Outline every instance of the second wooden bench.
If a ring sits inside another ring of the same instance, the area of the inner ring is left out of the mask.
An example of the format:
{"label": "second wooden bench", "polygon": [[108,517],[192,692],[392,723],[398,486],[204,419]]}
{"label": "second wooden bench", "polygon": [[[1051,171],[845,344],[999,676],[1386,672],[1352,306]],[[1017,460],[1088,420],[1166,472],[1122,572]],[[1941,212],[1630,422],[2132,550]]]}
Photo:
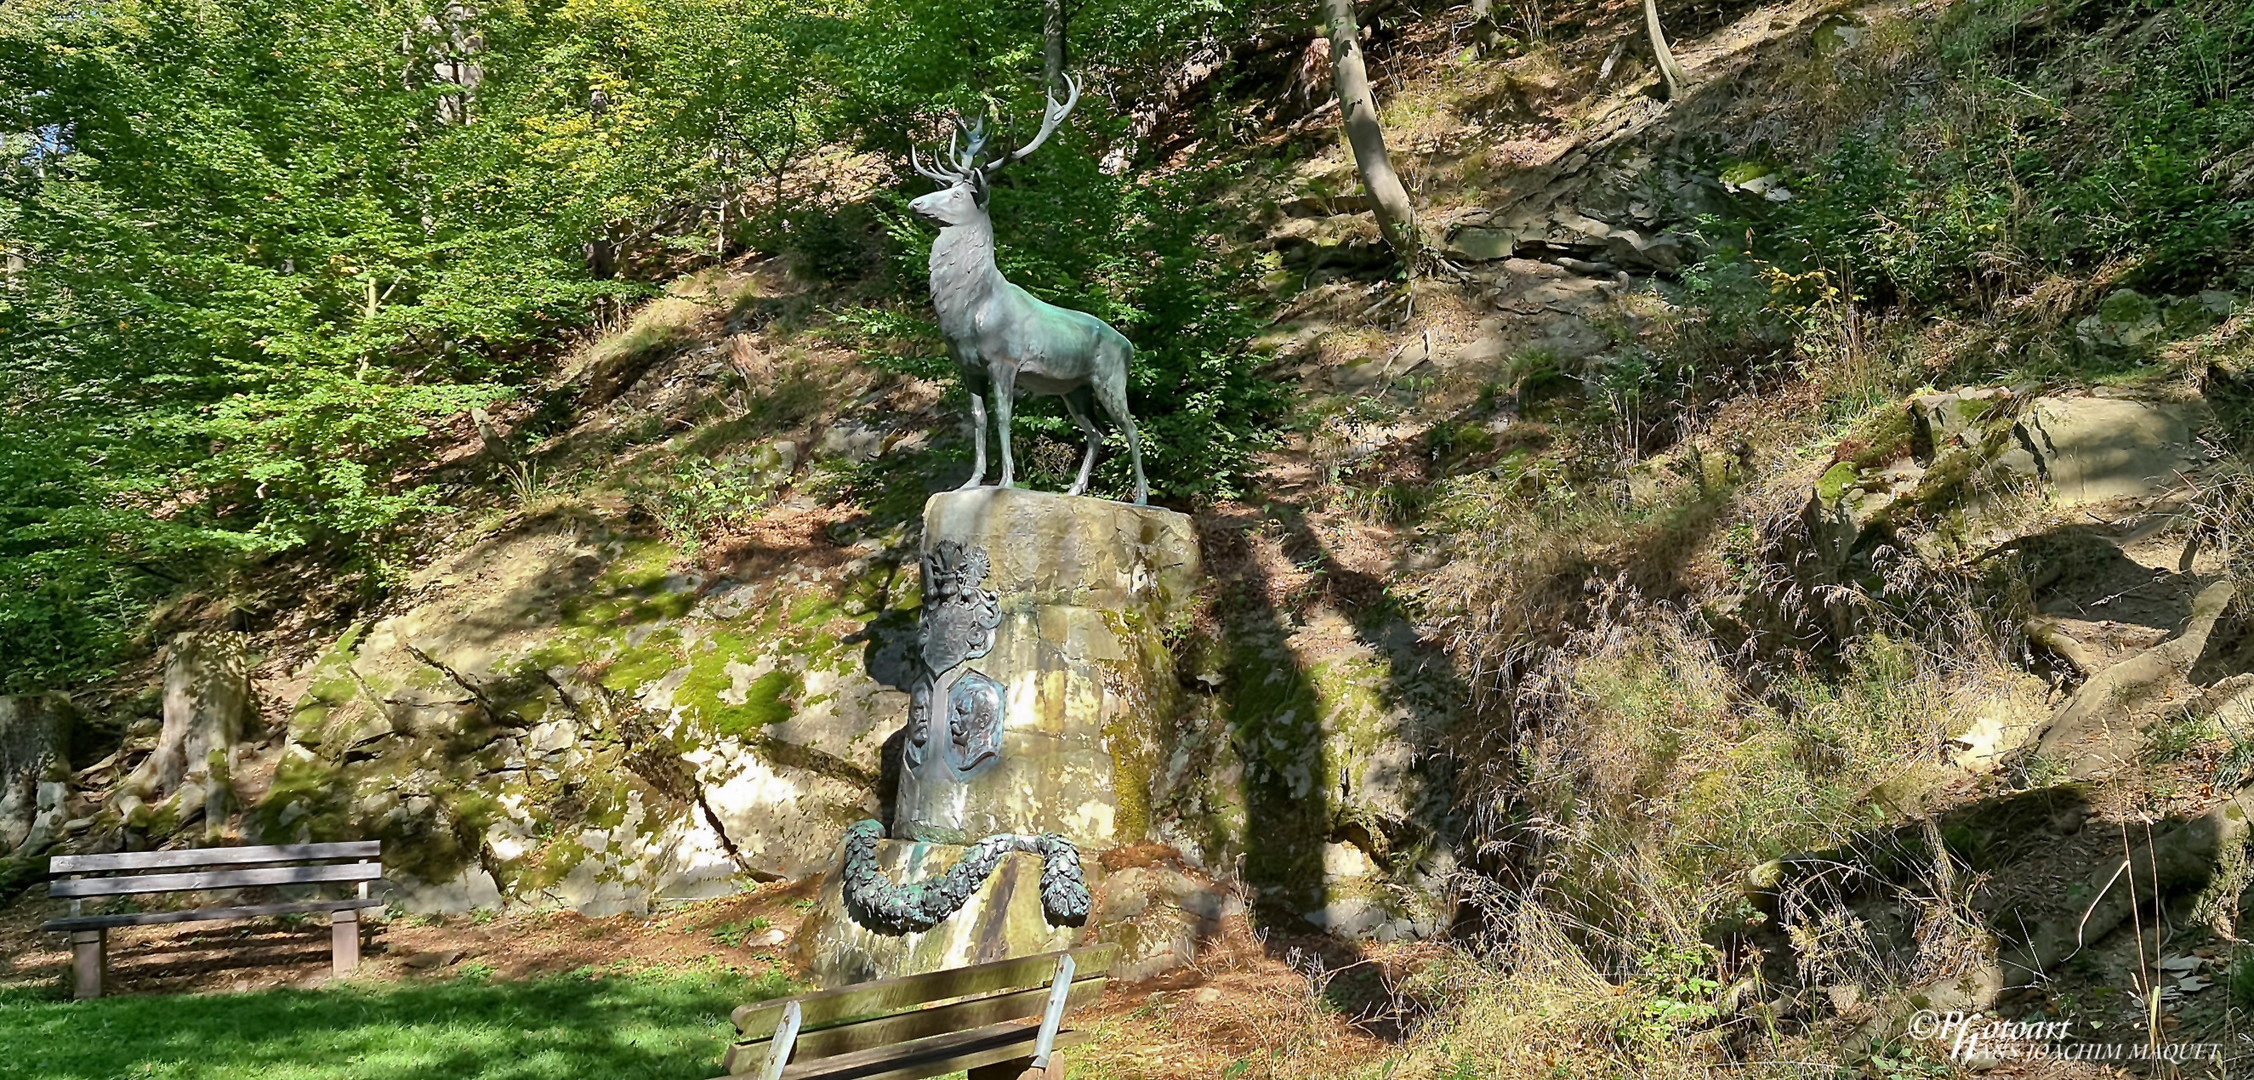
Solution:
{"label": "second wooden bench", "polygon": [[[41,929],[70,932],[75,973],[74,996],[80,999],[100,997],[107,964],[107,930],[116,927],[249,918],[263,915],[327,911],[332,917],[332,970],[340,976],[356,969],[359,957],[359,911],[385,903],[368,897],[368,883],[381,879],[380,840],[255,847],[229,847],[53,857],[50,861],[49,897],[72,901],[72,915],[45,922]],[[157,893],[226,890],[312,883],[358,883],[355,897],[151,912],[87,915],[82,910],[86,899]]]}
{"label": "second wooden bench", "polygon": [[916,1080],[968,1069],[971,1080],[1018,1080],[1022,1077],[1062,1080],[1063,1071],[1052,1051],[1088,1041],[1090,1034],[1062,1027],[1064,1012],[1100,999],[1118,946],[1104,945],[871,982],[743,1006],[732,1015],[740,1036],[725,1058],[729,1075],[774,1080]]}

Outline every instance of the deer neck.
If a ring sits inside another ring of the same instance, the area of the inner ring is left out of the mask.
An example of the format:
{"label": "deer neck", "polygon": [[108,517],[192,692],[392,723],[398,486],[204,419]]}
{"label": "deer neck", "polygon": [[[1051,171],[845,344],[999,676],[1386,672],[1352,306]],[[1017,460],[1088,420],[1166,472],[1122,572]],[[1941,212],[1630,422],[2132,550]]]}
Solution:
{"label": "deer neck", "polygon": [[934,242],[929,263],[932,294],[943,334],[952,341],[969,332],[974,312],[991,294],[1001,277],[995,264],[994,236],[990,219],[981,214],[976,220],[943,228]]}

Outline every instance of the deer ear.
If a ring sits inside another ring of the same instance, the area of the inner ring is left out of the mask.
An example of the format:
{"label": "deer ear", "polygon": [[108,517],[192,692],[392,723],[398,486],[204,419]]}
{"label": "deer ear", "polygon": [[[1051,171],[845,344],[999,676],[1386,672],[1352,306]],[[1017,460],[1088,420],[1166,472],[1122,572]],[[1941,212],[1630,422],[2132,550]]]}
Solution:
{"label": "deer ear", "polygon": [[991,190],[988,180],[983,174],[973,174],[971,189],[975,204],[982,209],[986,208],[988,204]]}

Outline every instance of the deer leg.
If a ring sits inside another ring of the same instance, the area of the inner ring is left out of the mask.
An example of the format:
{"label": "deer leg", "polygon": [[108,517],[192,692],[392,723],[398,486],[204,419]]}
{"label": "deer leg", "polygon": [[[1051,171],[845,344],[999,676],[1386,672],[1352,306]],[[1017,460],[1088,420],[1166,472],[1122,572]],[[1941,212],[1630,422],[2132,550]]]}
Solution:
{"label": "deer leg", "polygon": [[1068,495],[1078,496],[1084,493],[1088,485],[1101,441],[1102,434],[1088,414],[1093,404],[1084,404],[1081,399],[1092,396],[1084,387],[1063,395],[1062,399],[1068,413],[1086,436],[1087,442],[1077,479],[1068,491]]}
{"label": "deer leg", "polygon": [[1096,397],[1116,424],[1124,431],[1130,452],[1135,485],[1135,506],[1148,505],[1148,487],[1140,457],[1139,433],[1127,407],[1126,392],[1126,372],[1128,356],[1122,353],[1116,357],[1116,366],[1109,366],[1109,370],[1099,375],[1092,384]]}
{"label": "deer leg", "polygon": [[971,389],[970,399],[973,422],[974,462],[971,476],[956,490],[965,490],[979,486],[986,469],[986,435],[987,419],[985,403],[975,387]]}
{"label": "deer leg", "polygon": [[1140,459],[1139,433],[1132,418],[1127,414],[1123,403],[1117,417],[1125,432],[1130,451],[1135,485],[1135,495],[1134,506],[1148,506],[1148,486]]}
{"label": "deer leg", "polygon": [[1012,453],[1012,412],[1014,401],[1014,370],[1003,368],[992,382],[993,410],[995,414],[1001,470],[998,482],[999,487],[1006,489],[1014,487],[1014,463]]}

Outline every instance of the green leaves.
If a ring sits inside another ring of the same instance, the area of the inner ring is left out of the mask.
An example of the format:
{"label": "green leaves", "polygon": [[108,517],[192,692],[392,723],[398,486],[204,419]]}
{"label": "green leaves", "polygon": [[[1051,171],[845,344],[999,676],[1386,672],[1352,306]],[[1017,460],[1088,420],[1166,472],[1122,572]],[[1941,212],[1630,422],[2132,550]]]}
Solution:
{"label": "green leaves", "polygon": [[1790,186],[1800,197],[1761,213],[1764,254],[1799,267],[1849,265],[1883,300],[1894,294],[1930,303],[2016,292],[2047,274],[2086,276],[2110,265],[2129,267],[2128,283],[2153,291],[2194,292],[2233,267],[2254,216],[2239,164],[2254,145],[2254,16],[2245,5],[2202,0],[2153,3],[2150,32],[2021,39],[2029,6],[2015,3],[1954,9],[1933,35],[1949,73],[1948,93],[1905,114],[1894,134],[1852,134]]}
{"label": "green leaves", "polygon": [[412,478],[413,447],[439,419],[503,395],[493,355],[554,332],[592,294],[576,256],[579,238],[533,208],[554,199],[546,178],[498,128],[440,123],[429,90],[402,81],[400,43],[418,27],[411,12],[382,5],[315,0],[252,4],[130,0],[95,7],[59,0],[32,0],[0,10],[0,130],[47,132],[41,141],[12,140],[1,176],[0,246],[24,260],[0,294],[0,419],[12,437],[0,479],[0,627],[37,624],[40,631],[6,635],[0,692],[56,685],[93,667],[125,635],[138,604],[211,566],[313,542],[355,543],[378,536],[432,504],[432,491]]}
{"label": "green leaves", "polygon": [[[0,694],[66,684],[103,665],[149,600],[224,569],[307,545],[365,556],[446,499],[426,473],[435,433],[464,409],[508,395],[599,299],[646,292],[611,268],[649,267],[749,236],[832,248],[809,264],[852,276],[880,261],[871,215],[839,216],[819,177],[868,169],[845,153],[808,168],[811,153],[865,148],[893,161],[952,109],[1037,117],[1041,6],[993,0],[541,0],[460,8],[426,0],[14,0],[0,7],[0,249],[21,265],[0,282]],[[1058,143],[1014,170],[1003,195],[1009,271],[1040,293],[1120,324],[1142,348],[1133,390],[1159,488],[1180,495],[1231,491],[1279,403],[1243,353],[1252,322],[1233,300],[1239,272],[1218,259],[1196,171],[1152,184],[1096,171],[1098,151],[1128,142],[1126,124],[1092,96]],[[1184,47],[1274,21],[1285,6],[1192,0],[1102,0],[1076,11],[1076,70],[1169,72]],[[919,265],[903,273],[902,292],[921,298]]]}

